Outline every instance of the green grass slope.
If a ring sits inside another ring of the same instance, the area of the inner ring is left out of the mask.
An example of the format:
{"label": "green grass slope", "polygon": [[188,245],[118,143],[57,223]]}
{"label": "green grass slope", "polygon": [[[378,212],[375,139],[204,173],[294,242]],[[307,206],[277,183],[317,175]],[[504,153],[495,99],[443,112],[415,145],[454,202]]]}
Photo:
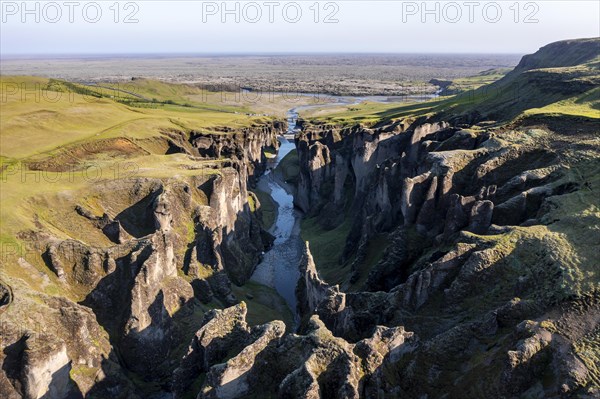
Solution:
{"label": "green grass slope", "polygon": [[386,123],[392,120],[414,117],[434,117],[446,120],[491,121],[506,122],[516,118],[543,114],[563,115],[600,120],[600,38],[591,38],[560,41],[542,47],[536,53],[524,56],[519,64],[511,71],[501,78],[472,90],[467,90],[453,96],[439,98],[424,102],[407,105],[367,103],[342,108],[310,119],[315,121],[341,125],[360,123],[370,125]]}
{"label": "green grass slope", "polygon": [[[99,247],[114,245],[93,223],[81,217],[73,210],[74,204],[81,205],[98,215],[107,210],[113,217],[129,207],[134,193],[155,181],[186,181],[202,174],[218,173],[214,166],[226,160],[199,160],[182,153],[168,154],[168,140],[171,134],[199,131],[220,133],[268,123],[274,118],[258,115],[241,106],[222,104],[218,96],[204,97],[204,102],[189,100],[189,96],[201,95],[200,89],[186,85],[176,85],[142,79],[120,84],[89,86],[47,78],[23,76],[0,76],[0,96],[2,100],[0,116],[0,279],[37,300],[38,295],[49,295],[81,301],[86,293],[61,283],[42,261],[38,249],[30,247],[31,242],[24,232],[44,231],[60,239],[75,239]],[[252,321],[261,322],[270,318],[292,320],[284,300],[274,291],[257,285],[237,289],[242,298],[247,292],[255,295],[249,304]],[[193,190],[196,203],[206,205],[209,201],[201,190]],[[193,226],[177,226],[184,231],[193,231]],[[27,260],[28,264],[19,261],[20,256]]]}

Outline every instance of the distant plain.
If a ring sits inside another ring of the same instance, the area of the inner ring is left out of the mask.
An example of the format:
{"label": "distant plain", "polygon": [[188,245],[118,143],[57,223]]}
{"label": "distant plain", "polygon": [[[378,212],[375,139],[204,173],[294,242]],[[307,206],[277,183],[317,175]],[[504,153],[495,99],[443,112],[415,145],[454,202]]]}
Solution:
{"label": "distant plain", "polygon": [[484,71],[513,67],[519,60],[520,55],[465,54],[345,54],[281,55],[194,55],[102,56],[4,57],[0,62],[2,75],[18,75],[41,76],[88,83],[126,81],[136,76],[176,83],[191,83],[216,91],[237,91],[240,87],[263,91],[320,93],[342,95],[401,95],[434,93],[438,87],[429,83],[430,79],[454,80],[475,75]]}

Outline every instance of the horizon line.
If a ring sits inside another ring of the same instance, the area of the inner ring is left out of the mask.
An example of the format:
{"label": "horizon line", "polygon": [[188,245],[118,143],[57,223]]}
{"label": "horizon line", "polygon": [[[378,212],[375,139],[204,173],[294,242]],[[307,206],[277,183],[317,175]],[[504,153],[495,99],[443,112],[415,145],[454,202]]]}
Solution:
{"label": "horizon line", "polygon": [[0,51],[0,59],[28,59],[43,58],[47,59],[76,58],[117,58],[162,57],[199,57],[218,56],[222,57],[233,56],[301,56],[305,55],[314,56],[331,56],[352,55],[356,56],[369,55],[494,55],[521,56],[525,53],[509,52],[429,52],[425,51],[421,52],[389,52],[333,51],[279,52],[275,51],[269,52],[241,52],[143,52],[87,53],[14,53],[2,54]]}

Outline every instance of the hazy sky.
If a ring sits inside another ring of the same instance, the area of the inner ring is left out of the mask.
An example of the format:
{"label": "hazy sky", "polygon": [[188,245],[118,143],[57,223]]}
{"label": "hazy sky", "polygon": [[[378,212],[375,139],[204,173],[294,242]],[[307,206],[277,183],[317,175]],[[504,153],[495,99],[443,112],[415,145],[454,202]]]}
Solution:
{"label": "hazy sky", "polygon": [[449,52],[472,53],[529,53],[550,42],[570,38],[600,36],[600,2],[596,0],[586,1],[458,1],[454,2],[366,1],[274,1],[238,2],[166,1],[154,0],[129,2],[101,1],[91,2],[85,1],[27,2],[25,11],[22,1],[7,1],[1,0],[2,18],[0,41],[2,55],[19,54],[152,53],[351,52]]}

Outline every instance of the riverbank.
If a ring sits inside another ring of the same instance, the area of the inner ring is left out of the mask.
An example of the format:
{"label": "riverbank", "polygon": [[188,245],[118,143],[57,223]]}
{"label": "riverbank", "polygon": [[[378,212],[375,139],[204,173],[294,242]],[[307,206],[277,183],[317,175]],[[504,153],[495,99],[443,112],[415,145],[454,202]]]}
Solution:
{"label": "riverbank", "polygon": [[269,170],[258,180],[257,189],[270,195],[277,205],[275,221],[268,231],[275,237],[274,245],[264,256],[252,275],[251,280],[275,289],[285,300],[292,312],[296,314],[296,305],[295,288],[299,275],[298,266],[302,252],[302,241],[300,235],[300,228],[301,212],[295,209],[293,202],[293,187],[286,183],[279,174],[274,171],[281,160],[291,151],[295,148],[294,144],[283,137],[279,138],[281,145],[277,157],[269,165]]}

